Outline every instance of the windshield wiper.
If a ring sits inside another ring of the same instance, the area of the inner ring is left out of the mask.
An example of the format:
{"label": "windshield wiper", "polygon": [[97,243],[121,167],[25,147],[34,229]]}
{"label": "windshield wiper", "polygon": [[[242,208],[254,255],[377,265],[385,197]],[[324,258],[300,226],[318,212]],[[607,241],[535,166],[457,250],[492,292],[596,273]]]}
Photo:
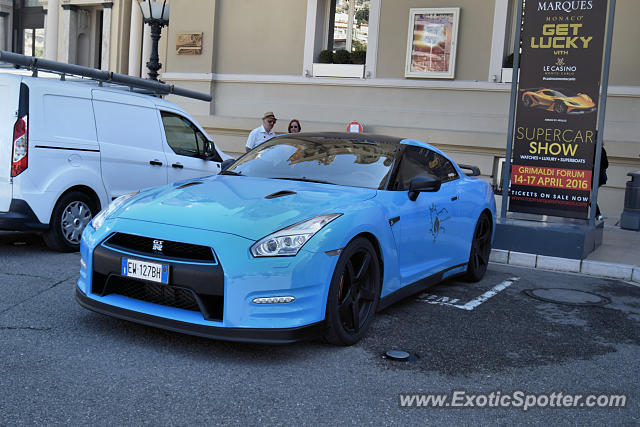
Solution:
{"label": "windshield wiper", "polygon": [[219,173],[219,175],[227,175],[238,176],[242,176],[242,173],[237,172],[228,170],[224,170]]}
{"label": "windshield wiper", "polygon": [[275,177],[271,179],[275,179],[288,180],[297,181],[310,182],[317,183],[321,183],[326,184],[335,185],[334,183],[327,181],[322,180],[310,179],[303,177],[296,178],[290,177]]}

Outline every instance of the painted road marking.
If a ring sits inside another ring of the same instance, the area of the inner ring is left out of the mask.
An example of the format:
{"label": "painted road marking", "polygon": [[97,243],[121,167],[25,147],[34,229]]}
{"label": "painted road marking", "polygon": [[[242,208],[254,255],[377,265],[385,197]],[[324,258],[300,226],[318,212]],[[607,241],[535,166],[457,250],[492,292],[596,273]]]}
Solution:
{"label": "painted road marking", "polygon": [[472,310],[519,280],[519,277],[513,277],[493,287],[493,288],[479,296],[464,304],[457,304],[460,299],[439,296],[425,292],[419,295],[418,298],[420,301],[432,304],[452,307],[469,311]]}

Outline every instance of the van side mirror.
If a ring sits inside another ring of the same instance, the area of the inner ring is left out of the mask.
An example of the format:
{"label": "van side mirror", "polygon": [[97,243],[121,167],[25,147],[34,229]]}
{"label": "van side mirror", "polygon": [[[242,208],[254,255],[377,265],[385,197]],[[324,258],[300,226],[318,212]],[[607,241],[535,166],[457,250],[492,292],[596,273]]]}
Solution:
{"label": "van side mirror", "polygon": [[203,150],[202,157],[204,160],[208,160],[221,161],[221,159],[215,148],[213,141],[207,140],[204,144]]}
{"label": "van side mirror", "polygon": [[420,175],[413,178],[410,183],[408,195],[410,200],[415,201],[418,197],[421,192],[436,192],[440,189],[441,185],[440,179],[432,175],[425,174],[427,175]]}

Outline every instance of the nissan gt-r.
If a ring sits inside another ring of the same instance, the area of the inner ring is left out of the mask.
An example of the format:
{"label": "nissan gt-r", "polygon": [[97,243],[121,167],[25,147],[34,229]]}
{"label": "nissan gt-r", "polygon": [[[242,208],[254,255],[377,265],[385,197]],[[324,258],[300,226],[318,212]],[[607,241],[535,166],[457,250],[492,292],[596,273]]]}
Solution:
{"label": "nissan gt-r", "polygon": [[[364,336],[378,310],[453,275],[478,282],[487,270],[495,221],[495,200],[491,187],[484,180],[468,175],[446,154],[426,143],[415,140],[354,133],[296,134],[281,135],[260,145],[233,162],[219,175],[190,180],[121,196],[94,218],[82,234],[80,275],[75,297],[83,307],[111,316],[184,333],[225,340],[278,343],[321,337],[333,344],[351,345]],[[479,175],[478,168],[466,167],[473,175]]]}

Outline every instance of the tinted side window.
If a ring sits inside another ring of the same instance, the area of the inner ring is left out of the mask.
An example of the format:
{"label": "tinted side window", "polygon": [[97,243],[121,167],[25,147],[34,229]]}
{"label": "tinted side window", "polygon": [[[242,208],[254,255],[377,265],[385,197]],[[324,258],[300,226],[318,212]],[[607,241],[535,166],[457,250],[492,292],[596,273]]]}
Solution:
{"label": "tinted side window", "polygon": [[430,174],[436,176],[444,183],[459,178],[453,164],[441,155],[428,149],[414,146],[407,146],[404,152],[398,171],[395,184],[392,188],[395,190],[408,190],[412,179],[419,175]]}
{"label": "tinted side window", "polygon": [[434,152],[430,152],[431,156],[429,159],[428,168],[431,174],[432,174],[439,178],[443,183],[454,180],[459,178],[458,174],[455,168],[451,162],[441,155]]}
{"label": "tinted side window", "polygon": [[161,112],[162,119],[166,137],[168,144],[176,154],[193,157],[199,156],[202,152],[202,142],[204,138],[192,125],[188,120],[180,116],[165,112]]}

